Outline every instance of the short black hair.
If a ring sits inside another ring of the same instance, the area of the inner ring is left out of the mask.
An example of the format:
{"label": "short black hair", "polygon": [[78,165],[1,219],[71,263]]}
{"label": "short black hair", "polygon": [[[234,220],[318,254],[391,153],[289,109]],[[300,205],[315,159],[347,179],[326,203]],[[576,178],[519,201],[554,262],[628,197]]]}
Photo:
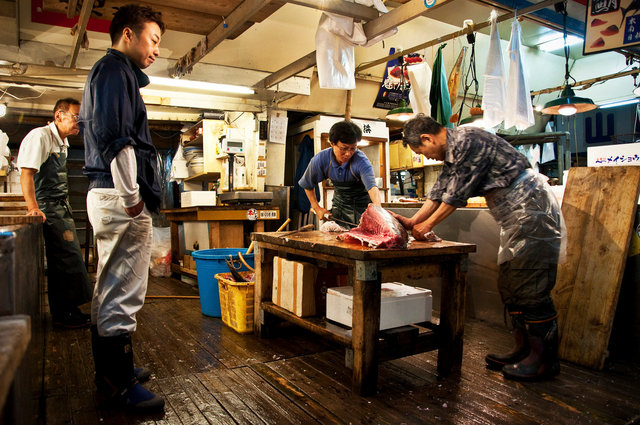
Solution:
{"label": "short black hair", "polygon": [[330,128],[329,137],[330,143],[335,144],[341,142],[345,144],[354,144],[361,140],[362,136],[362,132],[360,128],[354,123],[350,121],[341,121],[336,123]]}
{"label": "short black hair", "polygon": [[410,146],[411,147],[420,147],[422,143],[420,136],[422,134],[436,135],[442,130],[443,126],[432,118],[421,113],[408,121],[404,125],[402,142],[404,147]]}
{"label": "short black hair", "polygon": [[128,26],[137,36],[147,22],[155,22],[160,28],[162,35],[165,30],[165,25],[163,21],[161,12],[155,11],[151,8],[147,6],[143,6],[136,4],[129,4],[118,8],[114,15],[110,25],[109,32],[112,44],[114,44],[120,40],[123,30]]}
{"label": "short black hair", "polygon": [[67,112],[68,111],[70,106],[73,105],[80,105],[80,101],[76,99],[72,98],[63,98],[56,101],[53,111],[54,117],[55,119],[55,114],[59,111]]}

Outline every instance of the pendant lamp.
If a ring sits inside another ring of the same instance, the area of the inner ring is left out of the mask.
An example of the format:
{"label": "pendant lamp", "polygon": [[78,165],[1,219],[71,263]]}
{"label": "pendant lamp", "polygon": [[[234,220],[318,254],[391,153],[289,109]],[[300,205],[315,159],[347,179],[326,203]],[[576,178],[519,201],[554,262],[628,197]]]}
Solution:
{"label": "pendant lamp", "polygon": [[400,87],[401,91],[401,98],[396,108],[394,108],[388,112],[385,118],[390,121],[398,121],[403,122],[407,121],[412,118],[413,118],[414,114],[412,109],[407,103],[404,96],[406,88],[406,84],[404,76],[405,68],[405,64],[403,56],[399,56],[398,60],[401,70],[401,83]]}
{"label": "pendant lamp", "polygon": [[567,16],[566,3],[557,3],[555,9],[563,14],[563,32],[564,44],[565,66],[565,86],[561,93],[559,98],[553,100],[546,103],[541,111],[542,114],[561,115],[570,116],[575,114],[592,110],[598,107],[591,99],[576,96],[569,81],[571,79],[575,85],[576,81],[570,74],[568,62],[569,60],[569,47],[567,43],[567,37],[566,22]]}

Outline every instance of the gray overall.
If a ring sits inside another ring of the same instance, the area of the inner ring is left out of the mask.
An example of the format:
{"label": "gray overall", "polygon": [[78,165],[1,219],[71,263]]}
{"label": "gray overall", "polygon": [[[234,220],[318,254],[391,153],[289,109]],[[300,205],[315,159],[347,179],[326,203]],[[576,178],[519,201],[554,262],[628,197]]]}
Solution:
{"label": "gray overall", "polygon": [[[360,218],[363,213],[371,201],[370,197],[362,181],[358,179],[352,171],[350,165],[349,170],[356,180],[352,182],[339,182],[333,181],[335,189],[332,201],[332,215],[337,219],[347,221],[355,224],[359,224]],[[327,176],[329,176],[329,170],[331,165],[330,163],[327,172]]]}

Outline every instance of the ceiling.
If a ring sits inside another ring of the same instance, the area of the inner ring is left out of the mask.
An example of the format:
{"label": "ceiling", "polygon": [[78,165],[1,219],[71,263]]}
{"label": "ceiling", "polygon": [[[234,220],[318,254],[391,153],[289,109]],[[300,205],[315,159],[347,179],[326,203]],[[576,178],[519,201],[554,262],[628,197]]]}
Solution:
{"label": "ceiling", "polygon": [[[492,8],[498,9],[500,14],[521,10],[542,1],[513,0],[508,7],[493,0],[439,0],[432,9],[424,9],[423,0],[386,1],[390,13],[379,17],[369,8],[343,0],[180,0],[151,0],[141,3],[161,11],[167,27],[161,46],[161,56],[149,74],[166,77],[172,76],[252,87],[256,93],[252,95],[231,95],[214,92],[203,93],[179,91],[190,100],[190,107],[177,101],[178,93],[170,102],[157,91],[148,92],[145,98],[150,113],[165,121],[193,121],[202,110],[217,109],[257,112],[263,111],[266,105],[299,95],[309,95],[309,78],[315,64],[313,35],[322,9],[354,17],[364,23],[366,35],[382,32],[422,16],[460,27],[464,19],[472,19],[477,23],[485,22]],[[95,0],[93,5],[82,0],[0,0],[0,102],[5,102],[24,115],[48,115],[55,100],[68,94],[78,98],[89,68],[109,46],[107,28],[115,8],[130,2],[126,0]],[[549,6],[526,17],[523,23],[523,44],[533,46],[553,28],[562,29],[561,16]],[[573,0],[568,3],[568,31],[578,34],[583,31],[584,5]],[[508,39],[511,30],[500,30],[501,36]],[[508,28],[505,20],[500,28]],[[75,33],[70,28],[77,23]]]}

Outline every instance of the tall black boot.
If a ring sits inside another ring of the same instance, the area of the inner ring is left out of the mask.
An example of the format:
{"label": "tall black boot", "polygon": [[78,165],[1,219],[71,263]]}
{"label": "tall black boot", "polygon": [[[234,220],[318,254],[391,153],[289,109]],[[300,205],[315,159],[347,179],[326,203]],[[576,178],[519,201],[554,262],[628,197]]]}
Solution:
{"label": "tall black boot", "polygon": [[133,363],[133,354],[130,333],[109,337],[100,337],[95,329],[92,333],[92,342],[96,367],[96,377],[103,376],[98,389],[114,406],[130,410],[143,412],[160,411],[164,406],[164,400],[146,389],[139,383],[135,377]]}
{"label": "tall black boot", "polygon": [[[91,325],[91,335],[92,349],[94,354],[95,374],[94,382],[99,392],[103,394],[108,394],[110,390],[109,386],[105,383],[104,378],[105,373],[104,366],[108,360],[104,361],[100,361],[100,355],[104,356],[105,349],[100,347],[100,342],[101,340],[98,333],[96,325]],[[134,374],[138,382],[145,382],[149,380],[152,372],[147,368],[143,367],[134,367]]]}
{"label": "tall black boot", "polygon": [[513,333],[515,341],[515,345],[508,353],[490,353],[484,358],[487,364],[487,368],[495,370],[501,370],[505,365],[517,363],[529,355],[530,350],[528,337],[523,315],[521,311],[509,311],[514,329]]}
{"label": "tall black boot", "polygon": [[504,376],[509,379],[520,380],[533,380],[550,378],[558,374],[560,370],[560,366],[558,358],[558,331],[557,316],[542,321],[530,322],[526,322],[527,329],[529,337],[529,343],[531,348],[529,356],[516,364],[506,365],[503,369]]}

